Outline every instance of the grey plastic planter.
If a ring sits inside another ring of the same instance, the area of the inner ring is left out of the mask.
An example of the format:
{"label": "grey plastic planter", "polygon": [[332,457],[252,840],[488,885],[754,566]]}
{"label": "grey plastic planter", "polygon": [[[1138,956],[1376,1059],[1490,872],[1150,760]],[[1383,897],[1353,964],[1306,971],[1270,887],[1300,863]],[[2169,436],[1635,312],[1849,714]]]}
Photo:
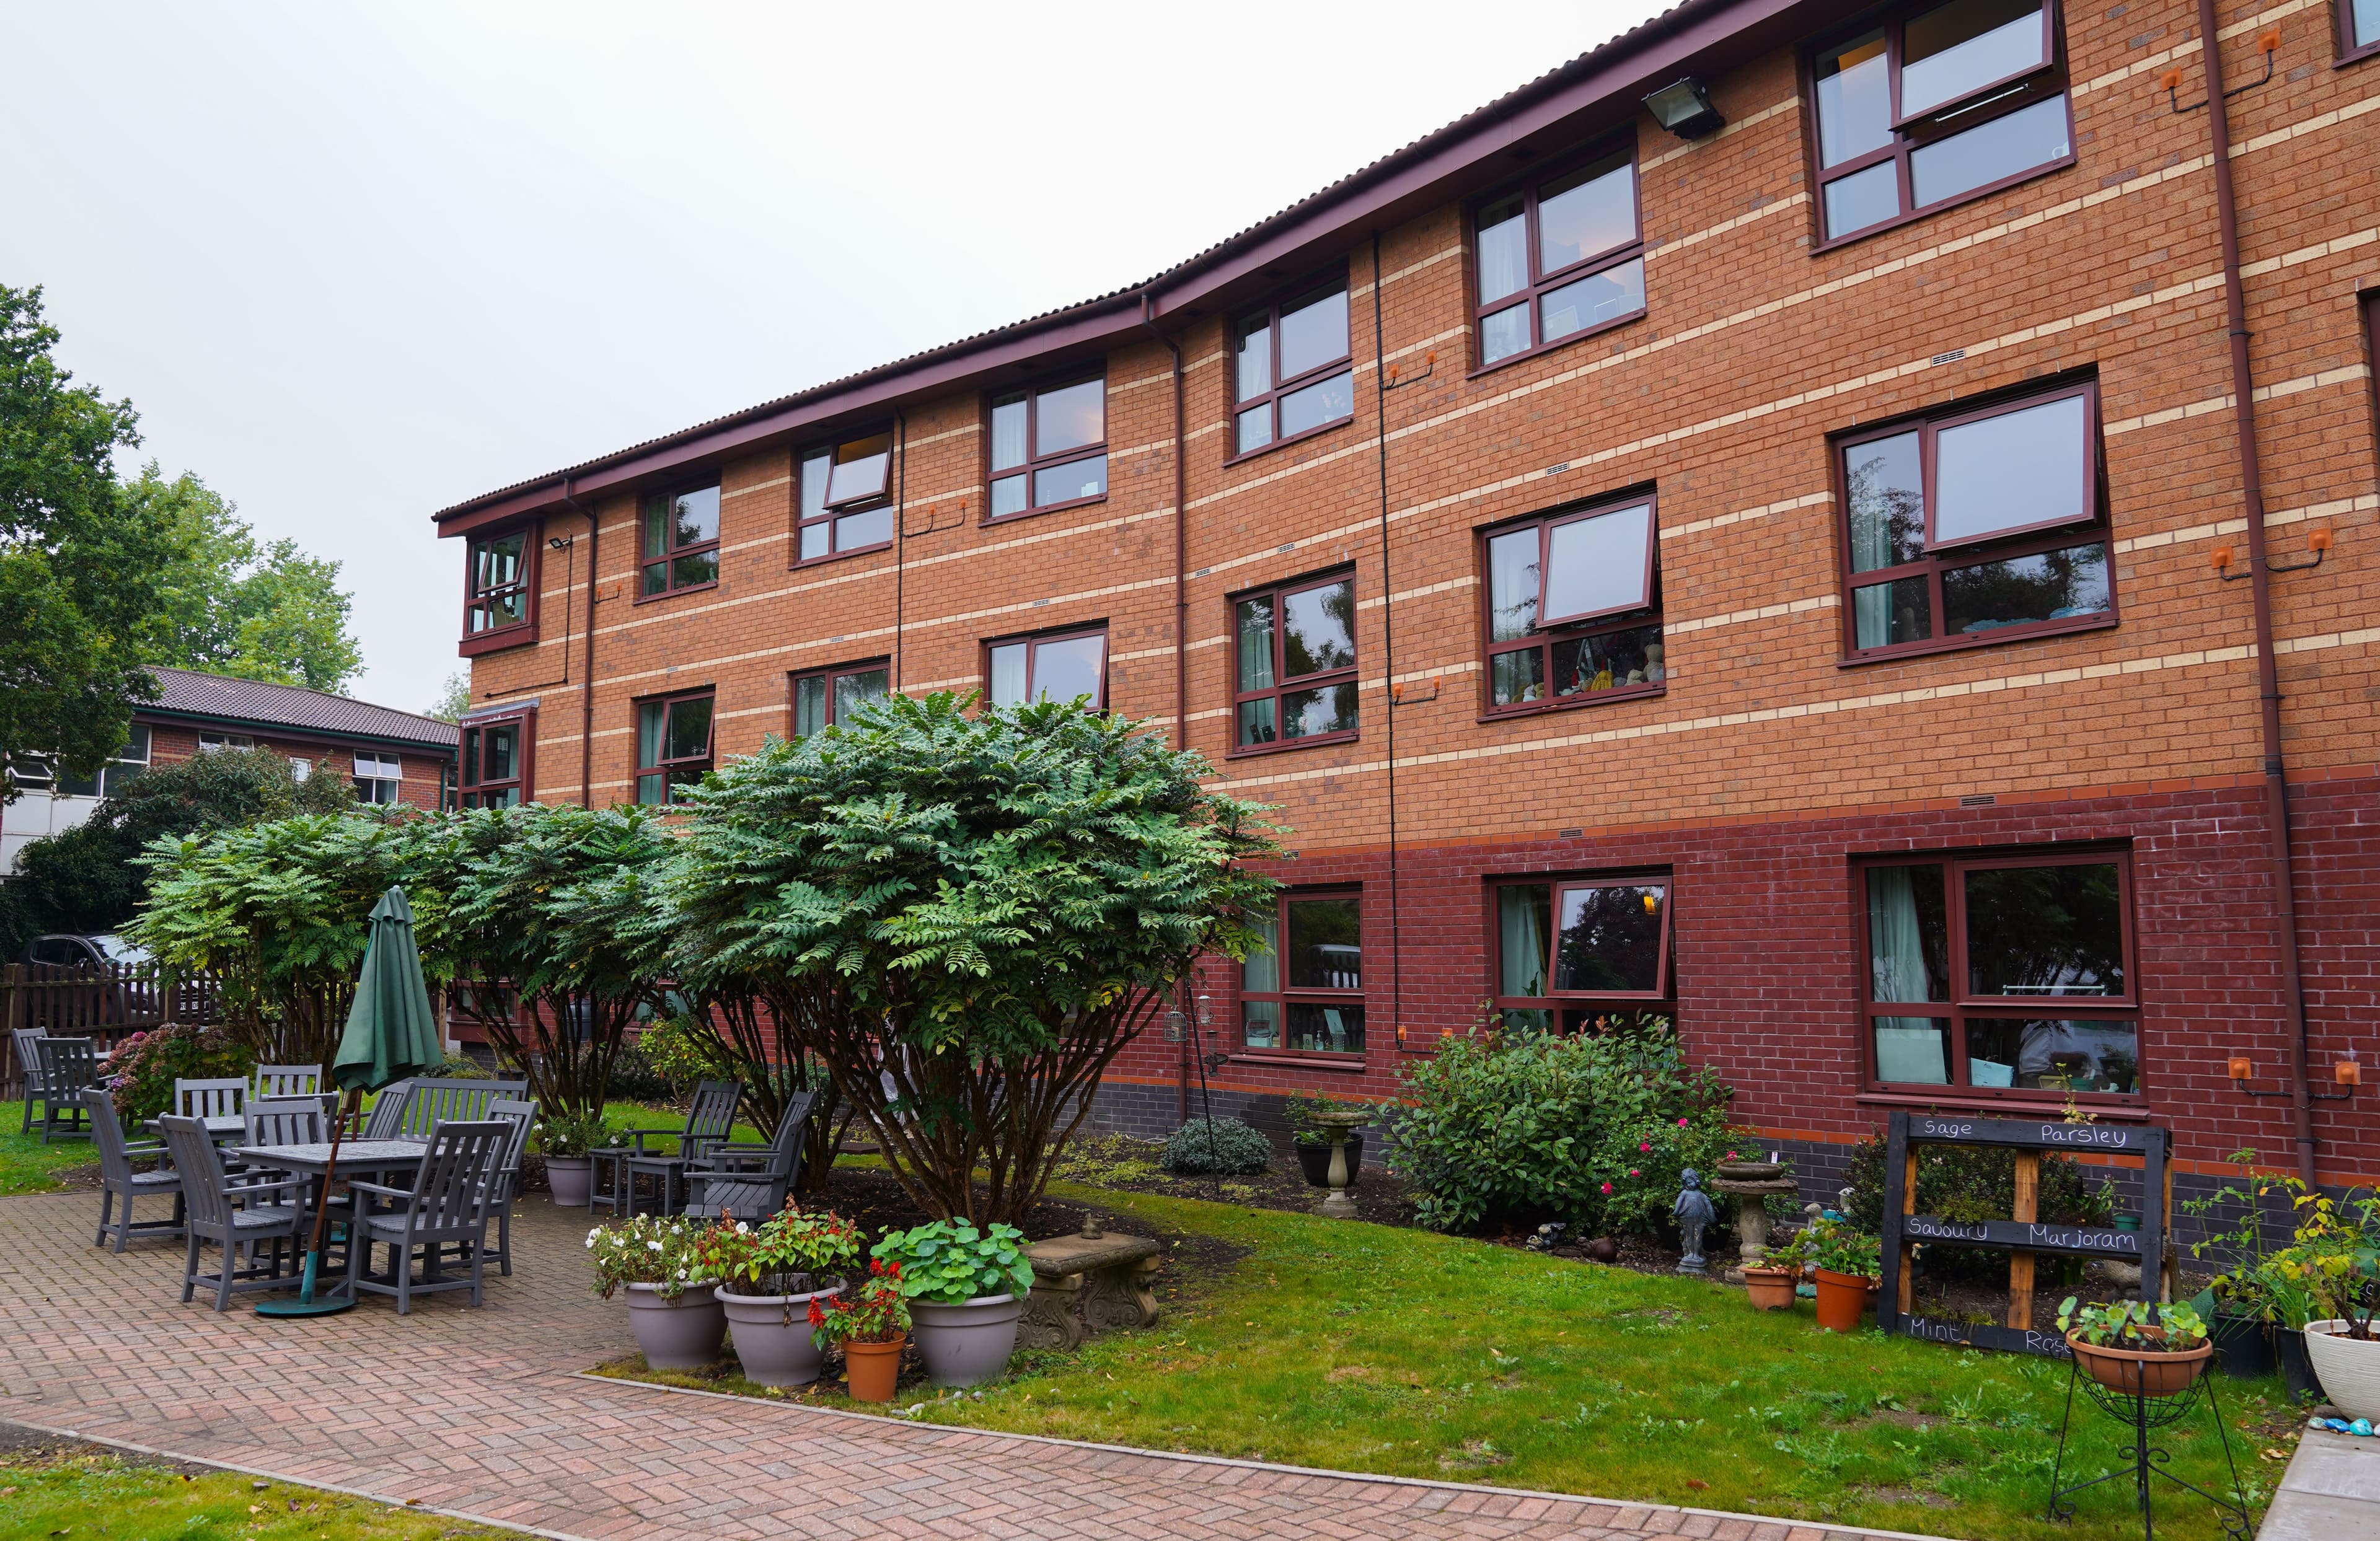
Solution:
{"label": "grey plastic planter", "polygon": [[1003,1372],[1015,1346],[1019,1321],[1026,1303],[1023,1297],[995,1294],[955,1304],[911,1300],[912,1338],[928,1377],[936,1385],[963,1388],[994,1379]]}
{"label": "grey plastic planter", "polygon": [[544,1159],[545,1171],[554,1203],[561,1207],[588,1208],[590,1201],[590,1158],[583,1157],[548,1157]]}
{"label": "grey plastic planter", "polygon": [[806,1386],[818,1380],[826,1351],[814,1345],[808,1316],[809,1303],[836,1294],[844,1285],[839,1278],[826,1289],[804,1294],[747,1296],[720,1288],[715,1292],[733,1334],[735,1351],[747,1378],[762,1385],[778,1388]]}
{"label": "grey plastic planter", "polygon": [[631,1330],[648,1364],[653,1370],[700,1370],[720,1359],[727,1318],[716,1297],[713,1282],[692,1283],[675,1297],[661,1295],[657,1284],[629,1283],[626,1287]]}

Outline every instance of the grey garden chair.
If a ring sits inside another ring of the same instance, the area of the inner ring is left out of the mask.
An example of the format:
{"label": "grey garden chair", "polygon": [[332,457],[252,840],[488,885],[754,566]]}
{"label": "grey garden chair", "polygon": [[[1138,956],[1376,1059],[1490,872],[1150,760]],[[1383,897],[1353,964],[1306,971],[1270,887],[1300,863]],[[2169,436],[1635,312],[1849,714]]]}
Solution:
{"label": "grey garden chair", "polygon": [[[94,1244],[105,1244],[111,1229],[115,1232],[114,1252],[120,1255],[133,1233],[179,1237],[185,1229],[181,1174],[162,1162],[166,1147],[163,1142],[128,1144],[109,1093],[93,1087],[82,1093],[100,1161],[103,1191],[103,1210]],[[176,1207],[172,1219],[138,1221],[133,1219],[133,1199],[143,1195],[173,1196]],[[155,1171],[135,1171],[133,1162],[153,1158],[162,1163]],[[111,1214],[120,1201],[120,1212],[111,1220]]]}
{"label": "grey garden chair", "polygon": [[[215,1311],[227,1311],[234,1292],[274,1288],[282,1276],[285,1240],[293,1262],[303,1219],[297,1204],[246,1206],[274,1192],[296,1192],[302,1184],[296,1179],[234,1178],[226,1173],[222,1159],[202,1121],[169,1113],[159,1121],[185,1194],[187,1246],[182,1299],[188,1304],[200,1285],[216,1291]],[[201,1245],[209,1242],[220,1249],[221,1258],[215,1274],[201,1274]],[[272,1243],[271,1264],[267,1269],[253,1266],[255,1245]],[[249,1254],[249,1267],[237,1266],[243,1249]]]}
{"label": "grey garden chair", "polygon": [[[608,1203],[613,1214],[636,1213],[636,1179],[640,1175],[653,1178],[657,1213],[672,1213],[688,1162],[703,1156],[709,1147],[728,1140],[742,1091],[741,1082],[705,1080],[698,1083],[683,1129],[641,1128],[614,1131],[613,1140],[629,1142],[590,1150],[590,1207]],[[680,1143],[675,1155],[646,1150],[645,1137],[675,1133]]]}
{"label": "grey garden chair", "polygon": [[13,1050],[23,1093],[22,1116],[19,1134],[30,1134],[34,1110],[42,1083],[35,1041],[48,1036],[45,1027],[11,1029]]}
{"label": "grey garden chair", "polygon": [[318,1097],[330,1088],[325,1087],[323,1067],[320,1065],[261,1065],[255,1069],[249,1095],[257,1098],[301,1097]]}
{"label": "grey garden chair", "polygon": [[511,1121],[514,1129],[498,1172],[493,1199],[497,1227],[496,1255],[502,1275],[511,1276],[510,1221],[520,1186],[522,1157],[538,1112],[538,1104],[530,1099],[499,1098],[489,1103],[489,1118]]}
{"label": "grey garden chair", "polygon": [[92,1134],[81,1093],[99,1085],[100,1070],[95,1043],[88,1037],[42,1037],[33,1040],[36,1062],[40,1066],[42,1140],[45,1145],[56,1136],[90,1137]]}
{"label": "grey garden chair", "polygon": [[[399,1315],[409,1314],[414,1294],[468,1287],[474,1306],[483,1304],[482,1270],[486,1253],[486,1231],[504,1155],[516,1131],[512,1119],[442,1122],[432,1133],[414,1188],[408,1190],[366,1183],[350,1183],[360,1208],[349,1223],[348,1276],[351,1289],[395,1295]],[[370,1276],[372,1254],[377,1245],[392,1249],[391,1283]],[[468,1278],[442,1278],[442,1266],[450,1248],[455,1252],[457,1267],[468,1265]],[[367,1195],[386,1201],[390,1207],[375,1214],[361,1211]],[[411,1256],[417,1248],[422,1253],[422,1280],[415,1282]]]}
{"label": "grey garden chair", "polygon": [[[484,1122],[490,1103],[498,1098],[518,1097],[527,1091],[527,1081],[478,1078],[421,1078],[390,1086],[373,1105],[365,1138],[426,1140],[439,1122]],[[395,1111],[383,1113],[392,1098],[396,1099]]]}
{"label": "grey garden chair", "polygon": [[382,1140],[397,1137],[401,1129],[407,1100],[413,1084],[411,1080],[400,1080],[382,1088],[365,1116],[359,1137],[366,1140]]}
{"label": "grey garden chair", "polygon": [[225,1078],[176,1078],[173,1110],[180,1117],[198,1119],[238,1117],[242,1115],[249,1097],[249,1084],[243,1077]]}
{"label": "grey garden chair", "polygon": [[684,1176],[687,1197],[682,1214],[713,1219],[720,1216],[757,1223],[782,1209],[790,1188],[798,1178],[804,1161],[806,1128],[819,1093],[803,1092],[792,1097],[769,1145],[739,1144],[713,1146],[702,1158],[688,1163]]}

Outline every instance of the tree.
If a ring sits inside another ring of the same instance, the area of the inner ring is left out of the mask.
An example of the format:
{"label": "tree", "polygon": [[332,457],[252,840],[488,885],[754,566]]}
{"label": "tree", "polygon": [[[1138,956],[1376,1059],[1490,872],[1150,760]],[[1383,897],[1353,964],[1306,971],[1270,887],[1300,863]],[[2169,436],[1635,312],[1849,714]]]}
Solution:
{"label": "tree", "polygon": [[164,634],[150,651],[151,661],[193,670],[336,692],[361,672],[361,649],[348,629],[351,599],[337,588],[339,563],[309,557],[289,539],[261,546],[232,504],[188,472],[168,481],[152,461],[123,491],[127,503],[168,525],[185,554],[163,574]]}
{"label": "tree", "polygon": [[437,720],[452,722],[458,722],[470,708],[470,678],[468,671],[459,670],[451,673],[442,686],[437,698],[426,710],[424,714]]}
{"label": "tree", "polygon": [[792,1040],[818,1058],[880,1141],[887,1166],[913,1199],[934,1217],[1014,1221],[1036,1202],[1112,1058],[1152,1022],[1201,952],[1239,958],[1259,941],[1248,917],[1269,905],[1276,885],[1241,864],[1277,850],[1258,808],[1203,789],[1204,758],[1170,749],[1144,727],[1072,703],[966,712],[973,700],[943,694],[919,700],[892,695],[864,708],[850,722],[731,764],[686,794],[689,816],[653,915],[674,943],[678,977],[702,990],[757,993]]}
{"label": "tree", "polygon": [[[92,386],[77,386],[52,356],[60,334],[43,322],[40,290],[0,287],[0,761],[55,755],[66,773],[88,776],[128,740],[133,704],[154,698],[154,685],[143,665],[159,630],[160,574],[177,556],[176,535],[157,511],[125,500],[112,467],[116,451],[138,444],[137,417],[128,402],[108,403]],[[14,799],[14,783],[0,776],[0,803]]]}

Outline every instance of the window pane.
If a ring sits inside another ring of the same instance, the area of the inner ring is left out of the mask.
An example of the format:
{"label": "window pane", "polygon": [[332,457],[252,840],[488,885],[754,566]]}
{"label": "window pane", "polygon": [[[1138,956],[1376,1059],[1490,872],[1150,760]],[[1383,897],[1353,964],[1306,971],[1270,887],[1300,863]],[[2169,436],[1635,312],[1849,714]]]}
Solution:
{"label": "window pane", "polygon": [[834,542],[836,551],[847,551],[891,542],[893,535],[893,510],[886,507],[838,517],[834,522]]}
{"label": "window pane", "polygon": [[1491,655],[1490,662],[1491,699],[1496,706],[1511,706],[1536,701],[1543,698],[1543,670],[1544,651],[1541,648],[1533,647]]}
{"label": "window pane", "polygon": [[643,703],[638,709],[638,767],[644,768],[659,764],[662,757],[663,729],[667,710],[662,702]]}
{"label": "window pane", "polygon": [[1904,117],[1915,115],[2046,63],[2042,9],[2038,0],[1954,0],[1909,19],[1904,26],[1900,109]]}
{"label": "window pane", "polygon": [[1542,618],[1548,621],[1640,608],[1649,602],[1647,565],[1653,528],[1650,504],[1637,504],[1557,525],[1550,529]]}
{"label": "window pane", "polygon": [[481,624],[474,629],[493,629],[519,623],[524,617],[525,593],[516,589],[490,600],[474,610]]}
{"label": "window pane", "polygon": [[1560,991],[1649,991],[1658,989],[1662,921],[1660,911],[1668,897],[1664,884],[1565,887],[1558,894],[1559,912],[1553,988]]}
{"label": "window pane", "polygon": [[1099,455],[1038,471],[1034,474],[1034,503],[1038,506],[1105,495],[1107,488],[1107,455]]}
{"label": "window pane", "polygon": [[1491,640],[1515,640],[1527,636],[1536,620],[1538,596],[1538,564],[1541,543],[1538,528],[1531,527],[1495,536],[1488,543]]}
{"label": "window pane", "polygon": [[868,702],[889,695],[889,671],[880,669],[851,673],[837,676],[834,682],[834,720],[839,723],[848,722],[853,712]]}
{"label": "window pane", "polygon": [[1977,996],[2121,996],[2124,992],[2119,880],[2115,863],[1971,869],[1963,877],[1970,995]]}
{"label": "window pane", "polygon": [[2351,27],[2354,42],[2358,48],[2380,42],[2380,0],[2352,0]]}
{"label": "window pane", "polygon": [[1234,401],[1244,401],[1269,391],[1271,384],[1271,333],[1269,315],[1249,318],[1241,323],[1235,345],[1236,391]]}
{"label": "window pane", "polygon": [[1849,506],[1852,571],[1862,572],[1900,565],[1921,559],[1924,553],[1924,501],[1919,433],[1912,431],[1845,448],[1844,457]]}
{"label": "window pane", "polygon": [[1284,738],[1299,738],[1355,731],[1357,724],[1357,685],[1351,681],[1317,689],[1283,693],[1281,698],[1281,727]]}
{"label": "window pane", "polygon": [[664,562],[645,566],[641,571],[642,594],[647,597],[666,592],[669,587],[668,576],[669,564]]}
{"label": "window pane", "polygon": [[991,416],[990,466],[996,471],[1023,466],[1027,458],[1026,438],[1028,408],[1026,393],[1018,392],[994,399]]}
{"label": "window pane", "polygon": [[1361,989],[1360,897],[1349,896],[1320,899],[1292,899],[1285,905],[1288,932],[1287,954],[1289,984],[1292,989]]}
{"label": "window pane", "polygon": [[525,535],[516,533],[485,541],[479,546],[475,587],[482,590],[515,584],[520,580]]}
{"label": "window pane", "polygon": [[801,463],[800,508],[803,518],[815,518],[824,512],[832,458],[826,452],[819,452],[807,456]]}
{"label": "window pane", "polygon": [[668,758],[673,760],[696,758],[708,758],[712,713],[712,701],[709,697],[670,702],[668,710]]}
{"label": "window pane", "polygon": [[1929,584],[1923,576],[1860,588],[1852,590],[1856,648],[1868,649],[1929,639],[1932,636]]}
{"label": "window pane", "polygon": [[838,504],[884,494],[890,459],[891,435],[878,434],[837,445],[829,481],[827,504]]}
{"label": "window pane", "polygon": [[718,552],[714,550],[692,555],[675,558],[672,565],[671,588],[685,588],[715,582],[718,576]]}
{"label": "window pane", "polygon": [[[100,795],[100,775],[96,770],[88,775],[61,775],[57,784],[57,792],[62,795],[97,798]],[[298,780],[303,781],[304,777],[298,775]]]}
{"label": "window pane", "polygon": [[[142,763],[121,763],[105,766],[103,776],[103,792],[104,795],[115,796],[147,770],[148,767]],[[395,800],[393,796],[387,800]]]}
{"label": "window pane", "polygon": [[1828,167],[1892,143],[1892,132],[1886,42],[1880,29],[1816,57],[1815,63],[1821,164]]}
{"label": "window pane", "polygon": [[801,528],[800,556],[802,560],[813,560],[830,554],[830,527],[827,521],[822,520]]}
{"label": "window pane", "polygon": [[482,795],[483,806],[492,807],[509,807],[520,806],[520,789],[516,785]]}
{"label": "window pane", "polygon": [[1549,273],[1635,239],[1637,232],[1633,164],[1627,162],[1614,167],[1588,167],[1540,188],[1538,211],[1540,272]]}
{"label": "window pane", "polygon": [[1105,388],[1103,380],[1094,380],[1039,394],[1037,404],[1036,455],[1046,455],[1101,442],[1104,438],[1103,414]]}
{"label": "window pane", "polygon": [[1516,196],[1490,205],[1480,211],[1478,253],[1479,303],[1484,305],[1526,288],[1529,282],[1525,230],[1525,200]]}
{"label": "window pane", "polygon": [[1352,371],[1337,375],[1283,395],[1280,401],[1281,436],[1288,437],[1318,426],[1350,417],[1353,412]]}
{"label": "window pane", "polygon": [[827,682],[823,676],[809,676],[796,680],[795,688],[794,733],[796,737],[806,737],[820,732],[827,725]]}
{"label": "window pane", "polygon": [[1242,965],[1242,987],[1245,991],[1254,993],[1270,993],[1279,990],[1277,921],[1270,914],[1251,920],[1251,927],[1262,939],[1258,947],[1250,953]]}
{"label": "window pane", "polygon": [[1238,414],[1235,419],[1235,453],[1245,453],[1271,442],[1272,404],[1268,402]]}
{"label": "window pane", "polygon": [[1948,1022],[1933,1018],[1876,1018],[1873,1027],[1877,1080],[1893,1083],[1943,1085],[1949,1083],[1949,1033]]}
{"label": "window pane", "polygon": [[1026,506],[1026,477],[1020,475],[1004,478],[994,481],[990,485],[990,516],[995,518],[1024,511]]}
{"label": "window pane", "polygon": [[2139,1091],[2137,1025],[2131,1022],[1993,1019],[1970,1019],[1967,1025],[1969,1079],[1972,1085],[2135,1094]]}
{"label": "window pane", "polygon": [[1090,636],[1037,644],[1034,650],[1032,688],[1038,698],[1063,701],[1087,696],[1094,707],[1103,704],[1104,636]]}
{"label": "window pane", "polygon": [[1665,678],[1660,629],[1657,625],[1558,641],[1549,648],[1551,695],[1560,698],[1657,683]]}
{"label": "window pane", "polygon": [[1888,160],[1826,184],[1823,190],[1828,237],[1837,238],[1889,220],[1900,212],[1898,163]]}
{"label": "window pane", "polygon": [[1548,343],[1645,309],[1644,265],[1640,257],[1553,291],[1540,297],[1542,339]]}
{"label": "window pane", "polygon": [[659,774],[638,776],[637,780],[637,800],[640,805],[660,806],[664,800],[666,784],[664,777]]}
{"label": "window pane", "polygon": [[1524,351],[1530,346],[1528,305],[1522,303],[1485,318],[1480,328],[1483,362],[1492,363]]}
{"label": "window pane", "polygon": [[1949,998],[1948,925],[1943,868],[1937,865],[1870,868],[1866,875],[1868,928],[1870,953],[1871,999],[1877,1001],[1944,1001]]}
{"label": "window pane", "polygon": [[1913,201],[1921,207],[1959,195],[2047,164],[2070,154],[2066,98],[2061,94],[1912,152],[1911,160]]}
{"label": "window pane", "polygon": [[1354,601],[1352,579],[1282,596],[1283,677],[1293,679],[1329,670],[1352,666],[1355,661],[1353,630]]}
{"label": "window pane", "polygon": [[1251,1050],[1276,1050],[1281,1047],[1280,1003],[1269,1001],[1251,1001],[1244,1002],[1243,1039],[1245,1047]]}
{"label": "window pane", "polygon": [[648,501],[643,514],[641,555],[648,560],[665,555],[669,548],[670,513],[668,503],[664,499],[655,498]]}
{"label": "window pane", "polygon": [[672,502],[673,547],[677,549],[717,540],[719,531],[720,491],[717,485],[679,494]]}
{"label": "window pane", "polygon": [[1292,1001],[1287,1008],[1287,1049],[1294,1052],[1360,1052],[1363,1049],[1363,1007],[1353,1002],[1328,1005]]}
{"label": "window pane", "polygon": [[1284,309],[1280,322],[1281,372],[1283,379],[1291,379],[1349,355],[1349,296],[1343,287],[1300,303],[1295,309]]}
{"label": "window pane", "polygon": [[1504,886],[1498,891],[1499,931],[1499,995],[1508,997],[1542,997],[1548,993],[1551,890],[1546,883]]}
{"label": "window pane", "polygon": [[[461,784],[467,786],[477,785],[480,780],[479,769],[480,764],[480,730],[474,728],[463,730],[458,758]],[[206,747],[202,739],[201,747]]]}
{"label": "window pane", "polygon": [[1981,633],[2005,626],[2105,613],[2109,603],[2104,546],[2092,544],[1950,570],[1943,577],[1947,629],[1951,635]]}
{"label": "window pane", "polygon": [[1026,699],[1029,644],[1014,643],[992,649],[990,655],[990,697],[993,705],[1002,707],[1019,704]]}
{"label": "window pane", "polygon": [[1274,698],[1266,697],[1239,703],[1237,713],[1239,746],[1244,747],[1274,742],[1277,736],[1275,717],[1276,704]]}
{"label": "window pane", "polygon": [[518,774],[517,762],[518,725],[515,723],[488,727],[483,732],[483,783],[514,780]]}
{"label": "window pane", "polygon": [[1237,689],[1242,692],[1268,688],[1274,685],[1272,656],[1273,601],[1268,594],[1237,602]]}
{"label": "window pane", "polygon": [[2084,476],[2087,418],[2085,398],[2076,394],[1945,429],[1937,435],[1935,539],[1937,545],[2019,528],[2087,517],[2091,507]]}

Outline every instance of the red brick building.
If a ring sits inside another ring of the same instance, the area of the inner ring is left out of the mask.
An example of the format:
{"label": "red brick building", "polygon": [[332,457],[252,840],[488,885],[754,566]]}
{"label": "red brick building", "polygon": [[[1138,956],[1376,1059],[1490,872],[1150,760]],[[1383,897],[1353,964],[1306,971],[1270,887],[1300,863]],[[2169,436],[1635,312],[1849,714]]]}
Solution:
{"label": "red brick building", "polygon": [[[1568,1024],[1658,1012],[1739,1089],[1738,1111],[1816,1172],[1893,1108],[2092,1109],[2172,1124],[2186,1175],[2244,1146],[2338,1180],[2380,1172],[2380,1090],[2338,1080],[2380,1048],[2373,649],[2380,488],[2372,369],[2380,226],[2380,16],[2372,0],[2230,5],[2216,19],[2228,112],[2209,120],[2206,42],[2192,3],[1692,1],[1143,284],[473,499],[435,516],[466,553],[464,797],[658,800],[705,767],[886,690],[1089,694],[1184,738],[1294,830],[1275,954],[1201,979],[1220,1111],[1305,1087],[1386,1096],[1402,1063],[1493,1011]],[[1178,1117],[1184,1051],[1147,1041],[1109,1078],[1101,1117],[1148,1130]]]}

